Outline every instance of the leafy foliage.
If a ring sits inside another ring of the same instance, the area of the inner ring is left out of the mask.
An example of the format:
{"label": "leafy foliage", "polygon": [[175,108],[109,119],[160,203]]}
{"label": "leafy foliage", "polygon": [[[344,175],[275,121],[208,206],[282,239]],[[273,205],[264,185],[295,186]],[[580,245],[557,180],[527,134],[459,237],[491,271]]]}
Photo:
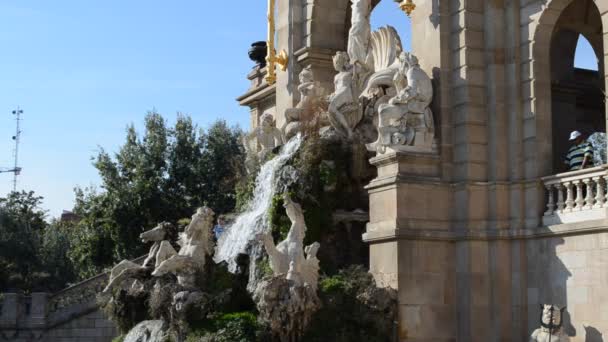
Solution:
{"label": "leafy foliage", "polygon": [[35,195],[33,191],[12,192],[6,198],[0,198],[0,291],[6,290],[39,291],[57,290],[72,278],[71,266],[66,262],[65,253],[67,249],[68,242],[64,232],[56,227],[48,224],[45,220],[46,213],[41,208],[43,198]]}
{"label": "leafy foliage", "polygon": [[186,342],[247,342],[259,341],[258,336],[260,328],[257,322],[256,316],[250,312],[238,312],[233,313],[224,314],[209,322],[209,327],[204,330],[193,331],[187,338]]}
{"label": "leafy foliage", "polygon": [[239,179],[237,175],[242,168],[244,155],[240,145],[241,129],[229,127],[225,121],[218,121],[211,125],[207,131],[199,130],[190,117],[179,114],[174,127],[169,128],[164,118],[159,113],[149,112],[145,119],[145,132],[141,137],[132,125],[127,128],[126,140],[114,156],[102,149],[94,159],[94,165],[98,170],[102,180],[101,190],[76,188],[76,205],[73,211],[82,219],[71,228],[74,232],[70,254],[81,278],[90,276],[122,259],[131,259],[145,254],[148,247],[139,241],[139,234],[162,221],[175,223],[191,215],[199,206],[208,205],[218,214],[232,211],[236,204],[235,188]]}
{"label": "leafy foliage", "polygon": [[394,341],[393,330],[393,323],[396,318],[397,306],[395,290],[386,289],[378,289],[371,275],[361,266],[351,266],[335,275],[321,279],[319,286],[319,294],[323,304],[322,309],[317,312],[303,339],[308,342],[335,341],[339,342],[376,341]]}

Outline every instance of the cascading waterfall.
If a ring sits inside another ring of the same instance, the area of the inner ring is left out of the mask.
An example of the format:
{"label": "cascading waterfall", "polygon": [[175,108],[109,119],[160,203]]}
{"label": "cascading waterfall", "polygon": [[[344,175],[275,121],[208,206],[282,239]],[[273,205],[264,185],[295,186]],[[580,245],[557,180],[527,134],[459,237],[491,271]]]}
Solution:
{"label": "cascading waterfall", "polygon": [[265,232],[269,226],[268,211],[271,205],[273,197],[276,191],[276,179],[278,172],[287,161],[292,158],[299,148],[303,138],[299,135],[292,139],[282,147],[279,155],[264,164],[261,168],[256,180],[256,182],[253,199],[247,204],[247,209],[237,217],[234,223],[228,227],[219,239],[214,258],[215,263],[219,263],[224,261],[228,263],[229,271],[236,272],[237,266],[236,261],[236,257],[240,254],[245,252],[250,242],[255,239],[256,235]]}

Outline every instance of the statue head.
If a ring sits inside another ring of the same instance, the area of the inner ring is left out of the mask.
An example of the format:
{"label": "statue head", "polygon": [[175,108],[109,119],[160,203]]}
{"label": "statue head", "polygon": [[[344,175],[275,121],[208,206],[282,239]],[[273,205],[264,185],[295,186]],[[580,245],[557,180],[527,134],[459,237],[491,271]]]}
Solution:
{"label": "statue head", "polygon": [[563,322],[562,319],[563,313],[566,308],[565,307],[560,309],[557,305],[541,305],[541,326],[545,328],[552,329],[552,330],[561,328]]}
{"label": "statue head", "polygon": [[214,216],[215,214],[212,209],[205,206],[198,208],[196,212],[192,217],[190,224],[186,227],[185,231],[186,235],[192,236],[196,231],[204,230],[206,227],[210,228],[213,224]]}
{"label": "statue head", "polygon": [[299,78],[300,84],[309,83],[315,82],[314,81],[314,77],[313,72],[310,65],[309,67],[304,68],[299,75]]}
{"label": "statue head", "polygon": [[348,68],[349,64],[349,57],[347,53],[343,51],[339,51],[334,55],[333,60],[334,67],[336,71],[344,71]]}
{"label": "statue head", "polygon": [[310,245],[305,247],[305,252],[308,259],[316,258],[317,253],[320,247],[320,245],[318,242],[314,242],[314,243]]}
{"label": "statue head", "polygon": [[275,124],[274,117],[269,113],[265,113],[261,116],[260,120],[260,124],[262,127],[263,128],[271,128],[275,126]]}
{"label": "statue head", "polygon": [[287,215],[292,222],[303,222],[304,217],[302,211],[301,207],[298,203],[293,202],[288,194],[284,194],[284,207],[286,210]]}
{"label": "statue head", "polygon": [[402,52],[399,57],[399,59],[401,63],[401,65],[405,65],[409,67],[419,66],[419,62],[418,58],[414,55],[408,52]]}
{"label": "statue head", "polygon": [[152,229],[144,232],[140,234],[140,239],[144,242],[156,242],[164,240],[166,235],[169,228],[171,228],[171,224],[166,222],[162,222]]}

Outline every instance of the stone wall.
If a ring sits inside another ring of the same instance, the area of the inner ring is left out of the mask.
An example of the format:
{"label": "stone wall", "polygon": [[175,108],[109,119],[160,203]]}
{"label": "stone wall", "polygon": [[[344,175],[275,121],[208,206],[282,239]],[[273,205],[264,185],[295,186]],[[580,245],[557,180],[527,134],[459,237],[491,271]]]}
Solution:
{"label": "stone wall", "polygon": [[0,341],[23,342],[37,341],[52,342],[108,342],[118,335],[118,331],[114,324],[105,318],[99,309],[96,302],[96,296],[103,288],[107,281],[107,274],[102,274],[52,295],[44,293],[34,293],[30,296],[12,293],[2,293],[0,308]]}
{"label": "stone wall", "polygon": [[533,327],[538,325],[540,314],[539,304],[544,303],[553,303],[562,307],[567,305],[566,318],[564,326],[574,342],[603,342],[601,335],[608,336],[608,292],[605,287],[608,282],[608,233],[601,232],[581,235],[553,237],[528,241],[526,245],[528,265],[527,278],[528,316],[528,325]]}

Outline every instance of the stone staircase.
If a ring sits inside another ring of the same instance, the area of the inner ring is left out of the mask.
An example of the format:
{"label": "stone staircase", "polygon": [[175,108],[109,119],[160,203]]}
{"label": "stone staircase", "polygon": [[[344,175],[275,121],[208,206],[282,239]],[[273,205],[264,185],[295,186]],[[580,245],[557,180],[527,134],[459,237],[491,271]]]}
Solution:
{"label": "stone staircase", "polygon": [[[108,273],[103,273],[69,287],[54,294],[44,293],[33,293],[28,296],[16,293],[0,293],[0,341],[23,342],[37,341],[52,342],[109,342],[118,335],[118,330],[115,325],[104,317],[97,304],[97,294],[101,292],[106,285],[109,277]],[[134,260],[134,262],[142,263],[146,256]]]}

